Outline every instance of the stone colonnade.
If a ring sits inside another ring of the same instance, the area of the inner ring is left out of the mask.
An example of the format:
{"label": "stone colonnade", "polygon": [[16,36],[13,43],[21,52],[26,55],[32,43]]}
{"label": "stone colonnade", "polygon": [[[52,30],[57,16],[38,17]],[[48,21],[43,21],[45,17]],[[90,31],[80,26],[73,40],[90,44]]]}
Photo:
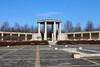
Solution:
{"label": "stone colonnade", "polygon": [[25,41],[33,39],[35,34],[31,33],[26,33],[14,32],[0,32],[0,40],[3,40],[1,41],[6,40],[25,40]]}
{"label": "stone colonnade", "polygon": [[[40,24],[43,24],[44,26],[44,40],[47,40],[47,25],[50,24],[52,25],[52,30],[53,28],[52,32],[53,31],[52,37],[52,41],[56,41],[58,39],[56,38],[57,32],[59,36],[61,33],[61,22],[54,21],[48,20],[46,21],[42,21],[38,22],[38,35],[42,34],[40,33],[41,29]],[[58,25],[58,32],[57,29],[57,23]]]}
{"label": "stone colonnade", "polygon": [[61,38],[66,38],[62,40],[100,40],[100,31],[92,31],[90,32],[76,32],[66,33],[62,33],[64,36]]}
{"label": "stone colonnade", "polygon": [[[58,38],[58,40],[100,40],[100,31],[95,31],[93,32],[79,32],[65,33],[59,33],[61,37]],[[6,40],[20,40],[18,39],[23,40],[27,40],[25,41],[30,40],[38,40],[37,36],[38,38],[38,33],[27,33],[13,32],[0,32],[0,40],[3,40],[1,41]],[[44,33],[45,37],[46,40],[48,38],[46,36],[48,35]],[[46,30],[46,29],[45,28],[45,30]],[[59,30],[59,32],[60,32],[60,31]],[[47,33],[47,32],[46,31],[46,33]],[[54,36],[54,33],[53,34]],[[55,35],[55,37],[56,37],[56,36]],[[54,38],[53,37],[53,39],[54,39]]]}

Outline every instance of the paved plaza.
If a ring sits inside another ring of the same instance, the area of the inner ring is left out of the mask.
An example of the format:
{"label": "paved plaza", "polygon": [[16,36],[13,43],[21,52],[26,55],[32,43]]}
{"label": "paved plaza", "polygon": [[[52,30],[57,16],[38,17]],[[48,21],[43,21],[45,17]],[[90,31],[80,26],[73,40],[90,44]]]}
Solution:
{"label": "paved plaza", "polygon": [[[60,50],[63,49],[76,48],[77,50],[77,51],[88,54],[100,54],[100,46],[98,45],[84,45],[80,44],[82,45],[69,45],[66,47],[63,45],[51,45],[53,46],[45,45],[38,45],[34,46],[28,45],[15,46],[5,47],[7,46],[0,47],[0,67],[100,67],[100,56],[96,56],[82,57],[79,59],[75,59],[71,57],[72,53],[66,51]],[[82,47],[82,50],[78,50],[79,47]],[[55,48],[59,48],[57,49],[55,51]]]}

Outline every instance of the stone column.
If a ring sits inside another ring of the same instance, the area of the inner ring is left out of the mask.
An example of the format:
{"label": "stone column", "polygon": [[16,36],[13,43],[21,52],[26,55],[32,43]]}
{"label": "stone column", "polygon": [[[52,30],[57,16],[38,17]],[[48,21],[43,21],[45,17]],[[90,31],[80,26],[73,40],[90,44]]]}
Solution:
{"label": "stone column", "polygon": [[100,31],[99,33],[99,41],[100,39]]}
{"label": "stone column", "polygon": [[58,23],[58,40],[60,40],[61,36],[61,23]]}
{"label": "stone column", "polygon": [[25,41],[27,41],[27,34],[25,34]]}
{"label": "stone column", "polygon": [[20,40],[20,34],[18,34],[18,40]]}
{"label": "stone column", "polygon": [[32,39],[30,40],[34,40],[34,34],[32,34]]}
{"label": "stone column", "polygon": [[10,40],[12,40],[12,33],[10,33]]}
{"label": "stone column", "polygon": [[75,38],[75,34],[74,32],[73,37],[74,39],[72,40],[77,40]]}
{"label": "stone column", "polygon": [[59,23],[59,35],[61,38],[61,23]]}
{"label": "stone column", "polygon": [[61,23],[59,23],[59,34],[61,34]]}
{"label": "stone column", "polygon": [[83,33],[81,33],[81,40],[83,40]]}
{"label": "stone column", "polygon": [[54,39],[54,29],[53,31],[54,27],[53,25],[54,25],[53,23],[52,26],[52,42]]}
{"label": "stone column", "polygon": [[54,20],[54,26],[53,24],[54,28],[53,26],[54,37],[54,41],[56,41],[56,22]]}
{"label": "stone column", "polygon": [[41,32],[40,27],[40,23],[38,23],[38,37],[36,38],[40,38],[37,40],[41,40],[41,37],[40,30]]}
{"label": "stone column", "polygon": [[1,40],[3,41],[3,33],[1,33],[1,38],[2,36]]}
{"label": "stone column", "polygon": [[91,35],[91,33],[89,33],[89,37],[90,39],[88,40],[92,40]]}
{"label": "stone column", "polygon": [[18,34],[18,37],[20,37],[20,34]]}
{"label": "stone column", "polygon": [[53,37],[53,32],[52,35],[52,42],[54,38]]}
{"label": "stone column", "polygon": [[47,40],[47,22],[45,22],[45,31],[44,36],[44,40]]}

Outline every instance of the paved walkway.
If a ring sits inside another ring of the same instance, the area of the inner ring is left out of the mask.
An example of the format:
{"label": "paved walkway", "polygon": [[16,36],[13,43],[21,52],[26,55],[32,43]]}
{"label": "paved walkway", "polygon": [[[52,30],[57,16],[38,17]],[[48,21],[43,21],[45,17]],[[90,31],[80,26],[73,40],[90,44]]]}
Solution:
{"label": "paved walkway", "polygon": [[40,46],[36,46],[36,51],[35,62],[35,67],[40,67],[40,55],[39,50],[40,52],[39,47]]}
{"label": "paved walkway", "polygon": [[[0,67],[100,67],[100,58],[99,56],[85,57],[83,59],[83,57],[79,59],[74,59],[71,57],[71,53],[70,52],[66,52],[69,51],[75,52],[76,50],[76,49],[72,47],[70,50],[70,48],[66,48],[66,49],[68,51],[66,51],[60,50],[66,47],[62,46],[56,45],[52,45],[50,48],[49,45],[40,45],[32,46],[28,45],[26,46],[12,46],[8,48],[6,47],[0,47]],[[58,50],[54,50],[54,48],[58,48]],[[88,49],[87,51],[92,51]],[[90,46],[87,48],[91,48]],[[98,47],[97,51],[99,49]],[[99,50],[98,52],[100,53]]]}

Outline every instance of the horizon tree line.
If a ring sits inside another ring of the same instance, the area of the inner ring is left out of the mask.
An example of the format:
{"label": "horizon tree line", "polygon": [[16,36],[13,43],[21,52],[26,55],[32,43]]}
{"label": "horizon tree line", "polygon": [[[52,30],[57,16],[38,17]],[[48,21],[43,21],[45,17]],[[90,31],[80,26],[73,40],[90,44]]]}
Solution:
{"label": "horizon tree line", "polygon": [[74,27],[73,24],[71,21],[67,21],[64,25],[63,32],[79,32],[86,31],[84,32],[91,31],[100,31],[100,26],[94,27],[94,25],[92,21],[88,21],[83,29],[82,28],[80,24],[81,23],[77,23]]}
{"label": "horizon tree line", "polygon": [[[76,32],[89,31],[100,31],[100,26],[98,26],[95,28],[93,23],[94,22],[90,21],[87,22],[85,27],[84,28],[83,30],[80,24],[81,23],[77,23],[74,27],[72,22],[68,20],[68,22],[67,20],[63,26],[63,28],[62,32]],[[7,32],[28,32],[26,33],[30,32],[28,33],[32,32],[31,33],[37,32],[38,28],[37,30],[37,25],[35,28],[33,25],[29,26],[28,24],[24,24],[22,27],[19,23],[16,22],[12,27],[9,25],[9,22],[4,22],[0,27],[0,31]]]}
{"label": "horizon tree line", "polygon": [[33,25],[29,26],[28,24],[25,24],[21,26],[20,24],[16,22],[12,27],[9,25],[9,22],[4,22],[0,27],[0,31],[5,32],[30,32],[28,33],[32,32],[36,32],[36,30]]}

